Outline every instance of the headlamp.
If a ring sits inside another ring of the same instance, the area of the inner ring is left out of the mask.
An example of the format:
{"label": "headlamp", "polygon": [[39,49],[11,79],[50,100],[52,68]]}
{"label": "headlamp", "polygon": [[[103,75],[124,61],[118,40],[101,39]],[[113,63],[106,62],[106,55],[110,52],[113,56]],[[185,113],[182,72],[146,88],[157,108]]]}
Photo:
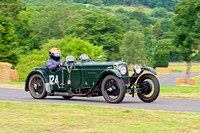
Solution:
{"label": "headlamp", "polygon": [[127,72],[126,66],[122,65],[120,66],[119,67],[119,72],[123,75],[125,75]]}
{"label": "headlamp", "polygon": [[141,69],[140,65],[136,64],[133,69],[133,71],[137,74],[141,73],[142,70]]}

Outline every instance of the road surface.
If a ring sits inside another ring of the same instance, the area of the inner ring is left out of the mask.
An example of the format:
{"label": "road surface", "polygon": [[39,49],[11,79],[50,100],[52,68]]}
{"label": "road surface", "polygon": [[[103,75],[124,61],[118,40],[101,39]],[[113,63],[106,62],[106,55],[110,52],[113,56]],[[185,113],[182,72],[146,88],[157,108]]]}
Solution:
{"label": "road surface", "polygon": [[158,110],[173,111],[177,111],[196,112],[200,112],[200,100],[184,99],[161,98],[159,98],[155,101],[151,103],[145,103],[140,100],[136,97],[132,98],[131,96],[126,96],[124,100],[121,103],[117,104],[111,104],[106,102],[103,97],[95,97],[91,98],[83,97],[73,97],[73,98],[69,100],[65,100],[61,97],[55,96],[49,96],[45,99],[34,99],[30,96],[29,92],[26,92],[23,90],[16,89],[0,88],[0,100],[13,101],[32,102],[36,102],[55,103],[76,104],[92,105],[99,106],[104,106],[121,107],[125,108],[144,109]]}
{"label": "road surface", "polygon": [[[165,86],[175,86],[176,84],[176,78],[185,78],[185,73],[180,73],[174,72],[172,73],[171,73],[167,75],[158,77],[158,79],[160,83],[161,87],[162,85]],[[195,73],[191,73],[191,78],[200,75],[196,73]]]}

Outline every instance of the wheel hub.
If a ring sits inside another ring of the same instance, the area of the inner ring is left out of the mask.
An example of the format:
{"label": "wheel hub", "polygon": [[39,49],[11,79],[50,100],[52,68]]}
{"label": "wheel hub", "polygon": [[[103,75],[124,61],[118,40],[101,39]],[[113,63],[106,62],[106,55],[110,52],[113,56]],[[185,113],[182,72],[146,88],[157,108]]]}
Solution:
{"label": "wheel hub", "polygon": [[40,81],[37,80],[34,84],[33,82],[33,87],[35,90],[35,92],[39,92],[37,93],[41,94],[43,90],[42,87],[42,86],[40,82]]}
{"label": "wheel hub", "polygon": [[111,92],[113,90],[110,86],[107,90],[107,91]]}
{"label": "wheel hub", "polygon": [[141,86],[141,92],[146,95],[150,94],[152,90],[152,86],[148,81],[144,81]]}

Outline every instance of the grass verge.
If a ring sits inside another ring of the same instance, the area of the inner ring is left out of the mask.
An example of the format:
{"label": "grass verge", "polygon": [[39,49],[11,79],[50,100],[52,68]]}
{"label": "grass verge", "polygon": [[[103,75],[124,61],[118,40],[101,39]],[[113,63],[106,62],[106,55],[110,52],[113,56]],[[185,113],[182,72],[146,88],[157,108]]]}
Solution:
{"label": "grass verge", "polygon": [[200,87],[200,75],[198,76],[197,76],[191,79],[195,79],[196,81],[196,85],[199,85]]}
{"label": "grass verge", "polygon": [[[172,68],[174,72],[175,71],[179,72],[186,71],[187,67],[187,64],[185,63],[169,63],[169,66],[168,67]],[[198,71],[200,67],[200,63],[192,63],[191,71]]]}
{"label": "grass verge", "polygon": [[25,85],[25,82],[0,82],[0,84],[10,85],[14,85],[23,86]]}
{"label": "grass verge", "polygon": [[160,95],[158,96],[162,97],[177,98],[193,99],[200,99],[200,87],[198,86],[161,86],[160,90],[161,88]]}
{"label": "grass verge", "polygon": [[136,109],[132,109],[109,107],[92,106],[82,105],[56,104],[40,103],[11,102],[5,101],[0,101],[0,132],[28,132],[32,133],[45,132],[77,132],[99,132],[108,133],[121,132],[125,133],[134,132],[159,132],[163,133],[172,132],[200,132],[200,113],[181,112],[163,111],[142,110]]}

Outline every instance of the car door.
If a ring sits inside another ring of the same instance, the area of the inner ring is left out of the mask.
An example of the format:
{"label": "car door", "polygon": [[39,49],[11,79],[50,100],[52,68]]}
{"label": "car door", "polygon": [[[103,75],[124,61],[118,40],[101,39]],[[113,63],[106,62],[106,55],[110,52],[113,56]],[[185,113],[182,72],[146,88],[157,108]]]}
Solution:
{"label": "car door", "polygon": [[62,71],[61,70],[57,72],[55,72],[55,73],[50,71],[49,76],[49,82],[51,89],[51,90],[55,91],[59,91],[64,90],[64,87],[63,89],[61,85],[62,83]]}

